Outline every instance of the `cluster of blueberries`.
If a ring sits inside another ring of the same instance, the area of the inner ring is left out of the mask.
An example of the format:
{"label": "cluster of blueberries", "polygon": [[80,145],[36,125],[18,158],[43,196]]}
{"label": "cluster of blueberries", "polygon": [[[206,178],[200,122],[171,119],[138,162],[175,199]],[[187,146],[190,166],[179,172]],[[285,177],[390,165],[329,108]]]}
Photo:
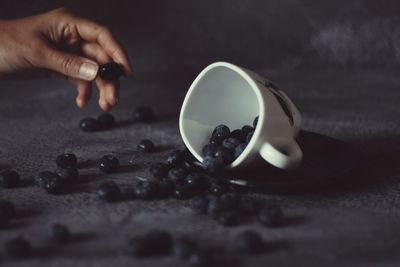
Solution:
{"label": "cluster of blueberries", "polygon": [[253,122],[253,126],[248,125],[244,125],[241,129],[236,129],[232,131],[227,126],[222,124],[217,126],[212,133],[208,144],[203,147],[202,152],[204,157],[203,162],[203,166],[205,170],[209,172],[214,173],[221,171],[225,166],[231,164],[234,160],[240,156],[245,149],[247,145],[250,141],[254,133],[255,129],[257,125],[259,116],[257,116]]}
{"label": "cluster of blueberries", "polygon": [[[206,249],[201,247],[189,237],[183,236],[176,238],[172,238],[168,232],[160,230],[154,229],[140,235],[136,236],[128,240],[128,245],[126,246],[126,250],[130,255],[139,258],[158,256],[165,256],[172,255],[179,259],[187,262],[194,266],[212,266],[217,254],[210,248]],[[235,236],[233,242],[233,249],[237,252],[243,254],[250,254],[262,252],[264,246],[264,242],[261,236],[256,232],[249,230],[244,230]]]}
{"label": "cluster of blueberries", "polygon": [[[105,113],[98,116],[97,119],[90,117],[85,118],[80,121],[79,126],[82,131],[87,132],[93,132],[106,130],[112,128],[115,124],[116,121],[114,116],[109,113]],[[152,108],[147,106],[139,106],[134,110],[133,117],[133,121],[138,122],[142,122],[146,123],[154,121],[154,112]]]}
{"label": "cluster of blueberries", "polygon": [[[64,192],[67,187],[76,181],[79,175],[77,158],[74,154],[70,153],[66,153],[58,156],[56,159],[57,170],[55,172],[49,171],[45,171],[38,174],[34,179],[34,183],[38,186],[45,189],[49,193],[54,194],[58,194]],[[104,155],[99,161],[99,170],[105,173],[111,173],[116,172],[119,167],[119,162],[117,158],[111,155]]]}
{"label": "cluster of blueberries", "polygon": [[[24,237],[20,235],[13,238],[7,241],[4,245],[4,249],[5,253],[8,257],[15,258],[26,258],[32,255],[32,246],[29,240]],[[57,223],[53,223],[49,228],[47,233],[49,241],[56,243],[63,243],[67,242],[70,238],[70,234],[69,230],[65,225]],[[4,205],[3,200],[0,203],[0,212],[1,210],[1,205]],[[12,203],[7,203],[7,205],[11,205],[13,207]],[[14,211],[15,213],[15,208]]]}

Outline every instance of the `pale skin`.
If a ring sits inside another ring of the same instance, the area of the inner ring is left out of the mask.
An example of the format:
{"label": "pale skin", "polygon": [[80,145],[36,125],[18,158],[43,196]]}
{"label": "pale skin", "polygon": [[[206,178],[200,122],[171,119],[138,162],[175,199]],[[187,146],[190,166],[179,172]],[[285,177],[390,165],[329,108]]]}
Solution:
{"label": "pale skin", "polygon": [[99,90],[99,105],[104,111],[108,111],[118,103],[118,82],[104,81],[96,76],[99,65],[113,61],[120,64],[123,68],[125,75],[129,76],[134,73],[126,53],[113,35],[110,30],[103,26],[89,20],[76,16],[64,8],[60,8],[40,15],[13,20],[0,20],[0,77],[16,77],[63,76],[76,85],[77,92],[76,103],[79,108],[86,106],[91,96],[93,82]]}

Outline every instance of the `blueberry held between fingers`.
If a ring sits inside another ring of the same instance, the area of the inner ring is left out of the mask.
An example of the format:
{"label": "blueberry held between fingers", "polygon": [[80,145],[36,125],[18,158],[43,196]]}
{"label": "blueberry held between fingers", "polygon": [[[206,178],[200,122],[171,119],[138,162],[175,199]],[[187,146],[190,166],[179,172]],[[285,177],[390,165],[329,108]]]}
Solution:
{"label": "blueberry held between fingers", "polygon": [[61,243],[65,242],[69,239],[70,235],[69,229],[64,225],[63,224],[55,223],[51,225],[48,231],[48,238],[55,242]]}
{"label": "blueberry held between fingers", "polygon": [[167,177],[168,173],[170,169],[170,167],[168,164],[161,162],[157,162],[155,163],[154,163],[150,166],[149,171],[152,176],[156,178],[160,178]]}
{"label": "blueberry held between fingers", "polygon": [[234,138],[229,138],[225,139],[222,143],[222,146],[227,148],[231,150],[235,150],[235,149],[240,143],[240,141],[238,139]]}
{"label": "blueberry held between fingers", "polygon": [[81,120],[79,125],[80,125],[81,130],[85,132],[92,132],[97,131],[101,128],[100,125],[99,121],[93,118],[85,118]]}
{"label": "blueberry held between fingers", "polygon": [[115,123],[115,118],[112,114],[108,113],[102,113],[97,119],[102,129],[104,129],[111,128]]}
{"label": "blueberry held between fingers", "polygon": [[258,220],[262,225],[271,227],[275,227],[279,226],[283,224],[284,216],[282,209],[279,206],[275,205],[270,205],[261,210],[258,215]]}
{"label": "blueberry held between fingers", "polygon": [[118,169],[120,166],[119,160],[115,157],[111,155],[105,155],[100,159],[99,168],[102,172],[107,173],[115,173]]}
{"label": "blueberry held between fingers", "polygon": [[122,66],[117,63],[114,62],[110,62],[99,66],[98,74],[101,79],[109,81],[115,81],[119,79],[119,78],[123,73],[123,71]]}
{"label": "blueberry held between fingers", "polygon": [[65,153],[58,156],[57,155],[56,162],[57,166],[61,168],[76,168],[77,164],[77,158],[74,154],[70,153]]}
{"label": "blueberry held between fingers", "polygon": [[4,188],[13,188],[17,187],[20,182],[20,177],[18,173],[12,170],[5,170],[0,173],[0,186]]}
{"label": "blueberry held between fingers", "polygon": [[154,149],[154,144],[151,140],[147,139],[145,139],[141,141],[137,146],[138,151],[146,153],[149,153],[153,151]]}
{"label": "blueberry held between fingers", "polygon": [[4,246],[5,253],[10,257],[13,258],[26,258],[30,256],[32,248],[30,242],[22,236],[19,236],[14,238],[7,241]]}
{"label": "blueberry held between fingers", "polygon": [[133,115],[135,121],[140,122],[152,122],[154,119],[154,113],[152,108],[147,106],[142,106],[136,108]]}
{"label": "blueberry held between fingers", "polygon": [[246,231],[240,233],[235,237],[234,244],[237,251],[241,253],[251,254],[258,253],[262,250],[263,246],[263,241],[260,235],[259,234],[255,232],[250,230],[246,230]]}
{"label": "blueberry held between fingers", "polygon": [[107,202],[116,201],[120,199],[121,193],[119,186],[114,182],[112,181],[108,181],[102,183],[97,190],[97,195],[99,199],[107,201]]}
{"label": "blueberry held between fingers", "polygon": [[214,130],[213,129],[212,136],[221,137],[223,139],[228,138],[230,133],[230,129],[226,125],[220,124],[222,125],[218,125]]}

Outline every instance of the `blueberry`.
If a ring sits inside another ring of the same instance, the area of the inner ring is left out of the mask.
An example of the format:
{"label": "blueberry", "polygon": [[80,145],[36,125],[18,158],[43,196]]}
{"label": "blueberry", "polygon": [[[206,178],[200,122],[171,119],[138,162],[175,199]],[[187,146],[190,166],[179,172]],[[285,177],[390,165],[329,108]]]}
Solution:
{"label": "blueberry", "polygon": [[64,179],[57,175],[55,175],[45,180],[44,187],[47,192],[51,194],[58,194],[64,191],[65,187],[65,183]]}
{"label": "blueberry", "polygon": [[225,212],[223,213],[218,215],[217,219],[219,223],[225,226],[232,226],[237,224],[238,222],[237,214],[233,212]]}
{"label": "blueberry", "polygon": [[217,216],[225,211],[223,203],[221,202],[219,198],[210,198],[208,203],[207,212],[208,215],[212,215],[211,216],[216,218]]}
{"label": "blueberry", "polygon": [[123,74],[123,70],[122,66],[117,63],[113,62],[110,62],[99,66],[98,73],[99,77],[104,80],[110,81],[114,81],[118,80],[121,75]]}
{"label": "blueberry", "polygon": [[229,138],[234,138],[240,141],[241,142],[245,142],[246,136],[246,135],[241,129],[237,129],[233,131],[232,131],[230,135],[229,134]]}
{"label": "blueberry", "polygon": [[243,143],[239,145],[235,148],[234,155],[235,159],[239,157],[243,152],[247,146],[247,144]]}
{"label": "blueberry", "polygon": [[250,230],[246,230],[246,231],[239,233],[235,238],[234,243],[235,247],[238,252],[251,254],[260,252],[262,249],[263,245],[263,241],[261,237],[258,233],[255,232]]}
{"label": "blueberry", "polygon": [[38,187],[44,188],[47,182],[48,181],[55,178],[55,180],[58,176],[56,173],[48,171],[46,171],[39,173],[34,179],[34,181],[35,185],[40,186]]}
{"label": "blueberry", "polygon": [[97,190],[97,195],[99,199],[104,200],[108,202],[116,201],[120,199],[121,193],[119,186],[114,182],[112,181],[108,181],[100,184],[99,188]]}
{"label": "blueberry", "polygon": [[203,147],[202,152],[203,156],[213,156],[215,152],[215,150],[217,146],[210,144],[208,144]]}
{"label": "blueberry", "polygon": [[254,132],[249,132],[247,136],[246,137],[246,143],[249,143],[253,136]]}
{"label": "blueberry", "polygon": [[258,220],[261,224],[266,226],[275,227],[279,226],[283,224],[284,216],[282,209],[278,206],[276,205],[270,205],[261,210],[258,215]]}
{"label": "blueberry", "polygon": [[134,186],[134,193],[137,199],[150,200],[157,198],[159,196],[160,188],[160,184],[154,181],[138,181]]}
{"label": "blueberry", "polygon": [[219,147],[215,150],[214,157],[217,158],[221,159],[224,163],[225,165],[229,164],[234,160],[234,156],[233,151],[225,147]]}
{"label": "blueberry", "polygon": [[179,185],[175,187],[173,192],[173,196],[178,199],[184,199],[191,198],[193,195],[193,190],[190,186],[184,185]]}
{"label": "blueberry", "polygon": [[219,136],[212,136],[211,138],[210,136],[209,143],[212,145],[216,146],[220,146],[222,143],[224,139],[225,138],[223,138]]}
{"label": "blueberry", "polygon": [[184,168],[177,167],[179,168],[173,168],[169,170],[168,174],[168,178],[173,182],[176,184],[182,184],[184,181],[185,176],[186,178],[187,172]]}
{"label": "blueberry", "polygon": [[65,180],[72,181],[76,179],[79,175],[78,169],[74,168],[58,168],[56,172],[57,175],[65,179]]}
{"label": "blueberry", "polygon": [[206,214],[207,212],[209,201],[210,200],[206,197],[202,196],[195,198],[191,200],[190,205],[191,207],[196,213],[201,214]]}
{"label": "blueberry", "polygon": [[254,130],[254,128],[253,127],[249,125],[246,125],[242,127],[242,131],[243,131],[247,137],[248,133],[255,131]]}
{"label": "blueberry", "polygon": [[55,223],[51,225],[48,231],[48,237],[53,241],[60,243],[66,242],[69,239],[70,235],[69,229],[64,225],[63,224]]}
{"label": "blueberry", "polygon": [[212,136],[221,137],[223,139],[228,138],[228,137],[230,133],[230,129],[226,125],[220,124],[222,125],[218,125],[214,130],[213,129]]}
{"label": "blueberry", "polygon": [[85,118],[81,120],[79,125],[80,125],[81,130],[85,132],[91,132],[98,131],[100,128],[100,124],[96,119],[92,118]]}
{"label": "blueberry", "polygon": [[137,107],[134,112],[134,120],[138,122],[152,122],[154,119],[154,113],[152,107],[142,106],[141,107]]}
{"label": "blueberry", "polygon": [[138,151],[146,153],[152,152],[154,149],[154,144],[151,140],[145,139],[141,141],[137,146]]}
{"label": "blueberry", "polygon": [[139,236],[132,238],[128,241],[128,250],[131,255],[137,257],[146,257],[160,255],[168,253],[171,249],[171,245],[172,243],[170,235],[167,232],[158,230],[153,230],[142,236]]}
{"label": "blueberry", "polygon": [[20,182],[20,177],[18,173],[12,170],[5,170],[0,173],[0,186],[2,186],[4,188],[13,188],[17,187]]}
{"label": "blueberry", "polygon": [[228,148],[228,149],[233,151],[240,143],[241,142],[237,139],[233,138],[228,138],[223,141],[222,146]]}
{"label": "blueberry", "polygon": [[165,179],[164,179],[158,182],[158,192],[159,196],[164,197],[168,197],[172,195],[174,188],[174,184],[172,181]]}
{"label": "blueberry", "polygon": [[185,177],[185,183],[186,185],[191,187],[194,191],[200,190],[205,188],[206,184],[206,182],[205,178],[202,174],[198,173],[191,173]]}
{"label": "blueberry", "polygon": [[104,129],[111,128],[115,123],[115,118],[112,114],[108,113],[104,113],[99,116],[98,117],[97,119],[102,129]]}
{"label": "blueberry", "polygon": [[225,165],[223,160],[220,158],[216,158],[207,156],[205,157],[204,157],[202,165],[204,170],[210,173],[216,173],[220,171],[224,168]]}
{"label": "blueberry", "polygon": [[30,256],[32,248],[30,242],[22,236],[19,236],[14,238],[7,241],[4,246],[5,253],[10,257],[15,258],[26,258]]}
{"label": "blueberry", "polygon": [[259,116],[256,116],[253,122],[253,126],[255,129],[258,123],[259,117]]}
{"label": "blueberry", "polygon": [[100,159],[99,168],[102,172],[107,173],[115,173],[118,169],[120,165],[119,160],[115,157],[111,155],[105,155]]}
{"label": "blueberry", "polygon": [[166,163],[172,166],[177,166],[181,164],[184,161],[185,157],[184,153],[183,152],[179,150],[175,150],[168,155]]}
{"label": "blueberry", "polygon": [[172,243],[172,239],[170,235],[170,234],[165,231],[155,229],[148,232],[145,236],[145,237],[152,247],[152,253],[159,255],[165,254],[170,252]]}
{"label": "blueberry", "polygon": [[224,184],[214,183],[210,186],[210,192],[215,195],[218,196],[220,196],[225,193],[228,192],[229,189],[227,185]]}
{"label": "blueberry", "polygon": [[252,198],[244,199],[246,198],[241,198],[239,205],[241,210],[248,213],[252,213],[252,214],[258,211],[260,206],[260,202]]}
{"label": "blueberry", "polygon": [[149,171],[152,176],[156,178],[160,178],[167,177],[168,173],[170,169],[170,167],[168,164],[161,162],[157,162],[155,163],[154,163],[150,166]]}
{"label": "blueberry", "polygon": [[241,198],[240,197],[237,193],[231,192],[229,192],[222,195],[221,194],[220,201],[221,201],[224,208],[224,210],[229,211],[235,210],[238,208],[240,201]]}
{"label": "blueberry", "polygon": [[188,261],[191,266],[201,267],[205,267],[212,266],[212,258],[210,254],[202,250],[200,250],[196,249],[198,250],[193,251],[189,257]]}
{"label": "blueberry", "polygon": [[[193,172],[200,171],[201,168],[197,165],[195,164],[197,163],[190,161],[186,160],[181,164],[184,169],[189,173]],[[202,165],[199,162],[200,166]]]}
{"label": "blueberry", "polygon": [[15,209],[14,205],[10,202],[6,200],[0,200],[0,227],[3,226],[7,225],[10,219],[12,219],[13,216],[15,216]]}
{"label": "blueberry", "polygon": [[70,153],[60,154],[56,159],[56,163],[58,167],[63,168],[76,168],[77,164],[77,158],[74,154]]}
{"label": "blueberry", "polygon": [[189,257],[197,248],[196,244],[190,239],[186,237],[181,237],[173,242],[172,249],[172,254],[176,257],[180,259],[185,260],[189,258]]}
{"label": "blueberry", "polygon": [[135,257],[143,257],[150,256],[152,253],[152,248],[148,241],[147,242],[146,238],[142,236],[137,236],[139,237],[134,237],[129,240],[128,243],[127,249],[128,253]]}

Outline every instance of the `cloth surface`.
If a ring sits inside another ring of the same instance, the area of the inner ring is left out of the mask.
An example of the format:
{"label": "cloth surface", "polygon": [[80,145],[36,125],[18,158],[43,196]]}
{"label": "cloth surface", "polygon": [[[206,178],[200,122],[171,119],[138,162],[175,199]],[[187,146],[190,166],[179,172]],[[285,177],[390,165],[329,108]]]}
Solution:
{"label": "cloth surface", "polygon": [[[132,184],[136,176],[148,176],[148,162],[164,160],[170,150],[183,147],[178,128],[179,109],[186,90],[190,84],[175,77],[138,78],[122,81],[121,104],[112,112],[120,123],[114,129],[95,133],[85,133],[79,130],[78,123],[85,116],[95,117],[101,113],[94,100],[87,109],[79,110],[74,106],[75,91],[63,81],[0,81],[0,164],[4,167],[9,166],[18,171],[26,182],[17,189],[0,189],[0,198],[10,200],[15,204],[19,214],[18,220],[9,228],[0,230],[0,244],[21,233],[31,241],[36,253],[32,258],[19,261],[1,260],[4,266],[183,266],[187,264],[171,257],[137,260],[121,252],[128,237],[136,235],[153,228],[164,229],[176,236],[185,234],[194,238],[202,245],[216,249],[219,254],[228,255],[225,264],[232,266],[352,266],[398,266],[400,259],[398,248],[400,244],[399,215],[400,172],[397,153],[400,149],[399,128],[398,89],[400,80],[396,74],[375,70],[360,71],[259,69],[258,72],[276,83],[289,94],[303,115],[303,129],[337,138],[355,146],[367,156],[368,161],[360,172],[337,184],[336,189],[292,194],[253,193],[253,197],[280,204],[291,223],[279,228],[266,228],[253,221],[234,227],[223,227],[208,217],[193,214],[186,201],[172,199],[151,201],[132,200],[108,204],[99,201],[94,193],[96,188],[103,180],[113,180],[123,188]],[[64,195],[51,195],[27,181],[41,171],[55,169],[54,157],[64,152],[76,153],[79,161],[87,164],[82,168],[80,181]],[[261,233],[266,242],[276,248],[259,255],[242,257],[231,251],[230,244],[235,234],[245,229],[254,229]],[[70,244],[50,247],[46,236],[48,225],[59,221],[69,227],[74,237]],[[122,173],[103,175],[89,162],[113,152],[124,166]],[[149,124],[131,123],[132,113],[135,107],[143,104],[153,106],[157,115],[156,122]],[[158,148],[157,152],[143,155],[136,152],[136,145],[143,138],[152,139]]]}

